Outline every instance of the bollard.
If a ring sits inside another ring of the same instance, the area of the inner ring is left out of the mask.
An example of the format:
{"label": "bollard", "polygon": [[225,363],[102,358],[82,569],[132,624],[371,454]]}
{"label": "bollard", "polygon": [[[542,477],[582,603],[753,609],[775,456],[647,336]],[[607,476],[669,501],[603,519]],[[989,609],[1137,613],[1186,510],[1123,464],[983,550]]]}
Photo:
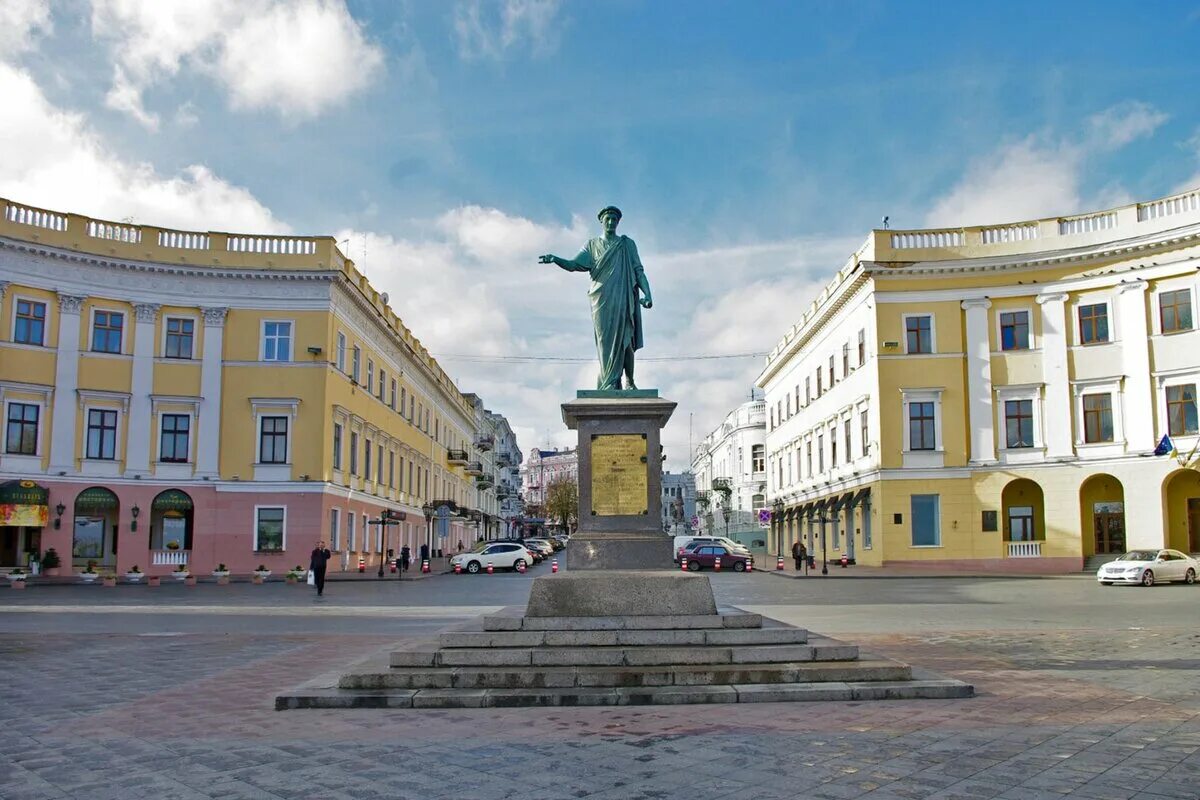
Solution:
{"label": "bollard", "polygon": [[486,570],[488,575],[494,574],[493,562],[489,561],[487,564],[487,568]]}
{"label": "bollard", "polygon": [[556,558],[552,560],[551,570],[552,574],[557,573],[558,569],[558,562]]}
{"label": "bollard", "polygon": [[431,571],[429,559],[425,559],[422,561],[422,565],[421,569],[422,573],[430,573]]}
{"label": "bollard", "polygon": [[688,571],[688,561],[686,556],[681,556],[680,562],[682,571]]}
{"label": "bollard", "polygon": [[525,564],[522,562],[518,564],[518,568],[517,570],[518,572],[523,574],[525,571]]}
{"label": "bollard", "polygon": [[389,563],[390,572],[394,575],[397,571],[397,560],[390,560]]}
{"label": "bollard", "polygon": [[461,574],[462,570],[461,564],[455,564],[454,567],[454,573],[457,574]]}
{"label": "bollard", "polygon": [[746,565],[744,570],[748,573],[753,572],[753,563],[752,559],[747,559],[745,563]]}
{"label": "bollard", "polygon": [[365,557],[360,557],[358,563],[358,573],[365,573]]}
{"label": "bollard", "polygon": [[721,557],[717,556],[714,563],[714,571],[719,572],[721,569]]}
{"label": "bollard", "polygon": [[848,557],[846,553],[841,553],[840,564],[842,568],[846,568],[848,565]]}
{"label": "bollard", "polygon": [[782,555],[777,558],[776,569],[778,571],[784,571],[784,559]]}

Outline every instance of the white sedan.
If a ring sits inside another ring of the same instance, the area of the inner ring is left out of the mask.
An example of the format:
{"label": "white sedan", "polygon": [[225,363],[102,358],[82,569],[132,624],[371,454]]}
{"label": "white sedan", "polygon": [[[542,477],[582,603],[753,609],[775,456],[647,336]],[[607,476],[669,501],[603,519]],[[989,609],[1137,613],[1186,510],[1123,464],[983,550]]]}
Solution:
{"label": "white sedan", "polygon": [[1097,579],[1102,585],[1121,584],[1139,584],[1150,587],[1157,582],[1183,581],[1188,584],[1194,584],[1200,569],[1200,562],[1181,552],[1169,549],[1130,550],[1113,561],[1102,565],[1097,573]]}
{"label": "white sedan", "polygon": [[481,551],[464,553],[453,556],[451,560],[451,566],[459,566],[468,573],[475,574],[485,569],[490,562],[497,569],[517,569],[519,565],[527,567],[534,562],[533,555],[520,544],[508,542],[497,542],[484,547]]}

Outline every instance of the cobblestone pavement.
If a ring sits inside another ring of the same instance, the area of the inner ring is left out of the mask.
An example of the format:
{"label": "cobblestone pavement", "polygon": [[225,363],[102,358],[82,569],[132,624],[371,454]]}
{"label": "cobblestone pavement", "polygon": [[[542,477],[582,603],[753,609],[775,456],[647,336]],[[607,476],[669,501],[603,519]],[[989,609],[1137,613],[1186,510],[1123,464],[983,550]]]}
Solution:
{"label": "cobblestone pavement", "polygon": [[[1193,592],[1170,598],[1188,601],[1170,621],[1137,629],[906,630],[848,634],[864,648],[975,683],[980,696],[969,700],[624,708],[273,712],[274,692],[414,634],[371,635],[321,627],[320,635],[279,633],[273,616],[250,617],[260,629],[222,632],[223,619],[206,632],[124,630],[125,618],[90,633],[56,633],[47,613],[34,614],[49,630],[0,633],[0,796],[7,798],[450,798],[768,800],[787,798],[991,798],[1188,799],[1200,798],[1200,631]],[[1104,603],[1125,603],[1124,592],[1096,596]]]}

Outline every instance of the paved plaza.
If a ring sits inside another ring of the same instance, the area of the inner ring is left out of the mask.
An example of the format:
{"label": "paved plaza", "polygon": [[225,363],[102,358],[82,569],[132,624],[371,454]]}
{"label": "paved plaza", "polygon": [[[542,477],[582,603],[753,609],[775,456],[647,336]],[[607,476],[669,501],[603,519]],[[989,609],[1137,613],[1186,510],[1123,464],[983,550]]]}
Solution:
{"label": "paved plaza", "polygon": [[717,600],[858,642],[864,649],[974,683],[979,696],[969,700],[621,708],[274,712],[274,693],[359,657],[501,607],[524,602],[531,575],[439,576],[405,585],[394,582],[338,583],[318,602],[307,587],[280,584],[182,587],[32,586],[23,593],[0,590],[0,664],[6,677],[0,696],[0,796],[7,798],[503,798],[616,800],[773,798],[1089,798],[1200,798],[1200,592],[1193,587],[1102,588],[1087,578],[782,580],[765,575],[714,575]]}

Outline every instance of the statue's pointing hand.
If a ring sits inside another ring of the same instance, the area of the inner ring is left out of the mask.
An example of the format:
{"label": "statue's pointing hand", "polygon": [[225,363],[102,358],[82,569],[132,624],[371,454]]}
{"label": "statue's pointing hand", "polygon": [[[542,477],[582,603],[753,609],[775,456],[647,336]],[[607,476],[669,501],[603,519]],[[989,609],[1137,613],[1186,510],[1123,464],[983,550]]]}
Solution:
{"label": "statue's pointing hand", "polygon": [[555,263],[555,256],[549,254],[545,254],[538,257],[538,263],[544,264],[548,264]]}

